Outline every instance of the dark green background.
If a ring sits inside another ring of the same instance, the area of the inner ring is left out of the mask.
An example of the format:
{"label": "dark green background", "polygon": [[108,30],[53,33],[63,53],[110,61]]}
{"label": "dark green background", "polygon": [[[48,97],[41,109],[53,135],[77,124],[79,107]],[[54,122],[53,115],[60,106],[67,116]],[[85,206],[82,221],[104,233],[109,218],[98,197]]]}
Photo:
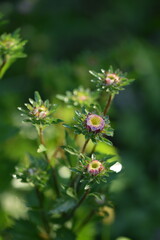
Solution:
{"label": "dark green background", "polygon": [[[111,240],[123,235],[136,240],[160,240],[160,136],[159,132],[160,112],[160,57],[159,52],[160,32],[159,1],[151,0],[132,1],[126,0],[113,1],[69,0],[21,0],[9,1],[5,0],[0,2],[0,9],[9,23],[1,27],[0,32],[11,32],[20,27],[23,38],[28,40],[26,50],[28,57],[22,60],[18,60],[8,71],[0,83],[0,192],[2,200],[5,193],[13,193],[14,191],[11,181],[15,166],[23,157],[26,151],[34,151],[35,145],[34,141],[24,138],[19,134],[21,122],[17,108],[33,96],[33,91],[38,90],[44,98],[53,99],[57,93],[63,93],[67,90],[71,90],[80,85],[91,87],[89,69],[98,70],[102,68],[106,69],[111,65],[116,68],[129,72],[129,76],[137,79],[134,83],[116,97],[111,115],[112,120],[116,129],[113,143],[118,148],[124,167],[124,172],[117,180],[111,192],[116,211],[116,218],[111,228]],[[4,230],[10,222],[2,203],[0,210],[0,229]],[[97,235],[97,239],[106,239],[104,230],[103,238]]]}

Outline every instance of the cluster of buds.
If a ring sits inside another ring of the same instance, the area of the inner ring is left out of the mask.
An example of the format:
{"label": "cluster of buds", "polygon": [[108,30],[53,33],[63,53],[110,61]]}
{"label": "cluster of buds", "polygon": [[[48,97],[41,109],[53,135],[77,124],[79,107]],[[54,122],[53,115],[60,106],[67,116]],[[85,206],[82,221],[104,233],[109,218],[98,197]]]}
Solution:
{"label": "cluster of buds", "polygon": [[88,106],[92,104],[96,101],[97,97],[97,93],[93,92],[92,93],[89,89],[85,89],[81,87],[80,87],[77,89],[73,90],[73,92],[67,91],[65,96],[61,95],[57,95],[57,98],[65,102],[66,104],[74,106],[80,106],[78,107],[84,106]]}

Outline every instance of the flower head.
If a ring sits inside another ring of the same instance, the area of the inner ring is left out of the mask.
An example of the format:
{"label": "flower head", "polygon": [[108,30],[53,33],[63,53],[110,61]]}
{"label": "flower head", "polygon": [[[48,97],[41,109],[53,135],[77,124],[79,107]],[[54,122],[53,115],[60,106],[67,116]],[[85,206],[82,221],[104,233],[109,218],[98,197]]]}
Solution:
{"label": "flower head", "polygon": [[89,92],[85,91],[79,91],[75,90],[73,93],[72,100],[75,101],[76,101],[83,104],[83,101],[85,104],[86,101],[90,99]]}
{"label": "flower head", "polygon": [[43,105],[41,106],[34,107],[32,111],[30,111],[30,114],[34,116],[38,119],[44,119],[49,113],[48,108],[47,108]]}
{"label": "flower head", "polygon": [[26,41],[22,41],[19,34],[19,32],[18,30],[13,33],[14,34],[9,34],[5,33],[0,36],[0,53],[2,54],[6,54],[10,56],[10,57],[19,58],[27,56],[23,53],[24,47],[24,46],[26,43]]}
{"label": "flower head", "polygon": [[107,71],[103,69],[101,69],[101,72],[89,71],[89,72],[96,78],[91,80],[91,81],[96,84],[97,90],[98,91],[104,91],[108,92],[112,94],[118,94],[120,90],[124,90],[124,86],[125,86],[131,83],[134,79],[128,79],[126,76],[126,74],[124,74],[118,69],[114,71],[111,65],[110,67]]}
{"label": "flower head", "polygon": [[55,104],[50,104],[48,100],[43,101],[41,98],[40,94],[37,92],[35,92],[34,98],[35,98],[34,100],[30,98],[29,97],[29,102],[31,103],[25,103],[25,105],[27,109],[24,109],[20,107],[18,109],[23,113],[20,115],[25,116],[25,117],[24,121],[29,122],[30,122],[35,125],[39,125],[47,126],[52,124],[56,124],[62,121],[59,119],[55,119],[53,115],[57,107]]}
{"label": "flower head", "polygon": [[77,89],[73,90],[73,92],[67,91],[65,96],[61,95],[57,95],[57,98],[63,101],[69,105],[80,106],[88,106],[96,102],[97,97],[97,93],[96,92],[92,92],[88,89],[85,89],[81,87],[80,87]]}
{"label": "flower head", "polygon": [[92,140],[93,143],[98,143],[98,141],[108,143],[106,144],[112,145],[111,141],[108,138],[108,136],[113,136],[113,130],[110,125],[110,121],[108,116],[100,115],[99,116],[100,111],[88,112],[89,111],[85,108],[81,108],[83,109],[80,111],[75,111],[74,122],[76,122],[72,125],[70,125],[64,124],[65,127],[74,129],[74,133],[77,134],[82,134],[84,135],[86,139],[88,139]]}
{"label": "flower head", "polygon": [[120,82],[120,78],[117,74],[113,73],[109,73],[109,71],[106,75],[106,77],[105,81],[107,85],[116,84]]}
{"label": "flower head", "polygon": [[100,161],[96,160],[93,160],[88,164],[87,169],[88,173],[92,175],[93,176],[95,176],[102,172],[105,168],[104,167]]}
{"label": "flower head", "polygon": [[105,120],[100,116],[96,114],[89,114],[86,119],[86,126],[89,130],[90,131],[95,132],[99,132],[103,130],[105,126]]}

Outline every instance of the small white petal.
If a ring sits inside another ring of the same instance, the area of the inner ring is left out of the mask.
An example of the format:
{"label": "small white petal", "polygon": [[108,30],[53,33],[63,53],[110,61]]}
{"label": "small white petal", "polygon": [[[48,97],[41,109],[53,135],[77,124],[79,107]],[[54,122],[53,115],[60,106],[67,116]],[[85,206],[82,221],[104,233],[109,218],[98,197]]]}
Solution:
{"label": "small white petal", "polygon": [[122,167],[122,164],[118,162],[115,163],[115,164],[110,167],[110,171],[111,170],[117,173],[121,171]]}

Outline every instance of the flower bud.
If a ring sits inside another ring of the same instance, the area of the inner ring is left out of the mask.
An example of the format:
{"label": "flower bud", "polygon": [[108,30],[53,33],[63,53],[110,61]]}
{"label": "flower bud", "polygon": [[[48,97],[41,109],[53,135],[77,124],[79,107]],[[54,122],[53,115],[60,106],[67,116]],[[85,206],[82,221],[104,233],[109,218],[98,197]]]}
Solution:
{"label": "flower bud", "polygon": [[41,106],[39,107],[35,107],[30,113],[30,114],[35,116],[36,118],[41,119],[45,118],[48,114],[49,113],[47,108],[45,106]]}
{"label": "flower bud", "polygon": [[92,161],[88,164],[87,169],[88,173],[92,175],[93,176],[95,176],[102,172],[104,169],[104,167],[101,162],[97,160],[94,160]]}
{"label": "flower bud", "polygon": [[105,121],[101,116],[94,114],[89,114],[87,118],[86,119],[86,126],[89,130],[90,131],[95,132],[99,132],[103,130],[105,126]]}
{"label": "flower bud", "polygon": [[119,76],[113,73],[109,73],[106,75],[106,79],[105,80],[107,85],[112,85],[114,83],[118,83],[120,80]]}

